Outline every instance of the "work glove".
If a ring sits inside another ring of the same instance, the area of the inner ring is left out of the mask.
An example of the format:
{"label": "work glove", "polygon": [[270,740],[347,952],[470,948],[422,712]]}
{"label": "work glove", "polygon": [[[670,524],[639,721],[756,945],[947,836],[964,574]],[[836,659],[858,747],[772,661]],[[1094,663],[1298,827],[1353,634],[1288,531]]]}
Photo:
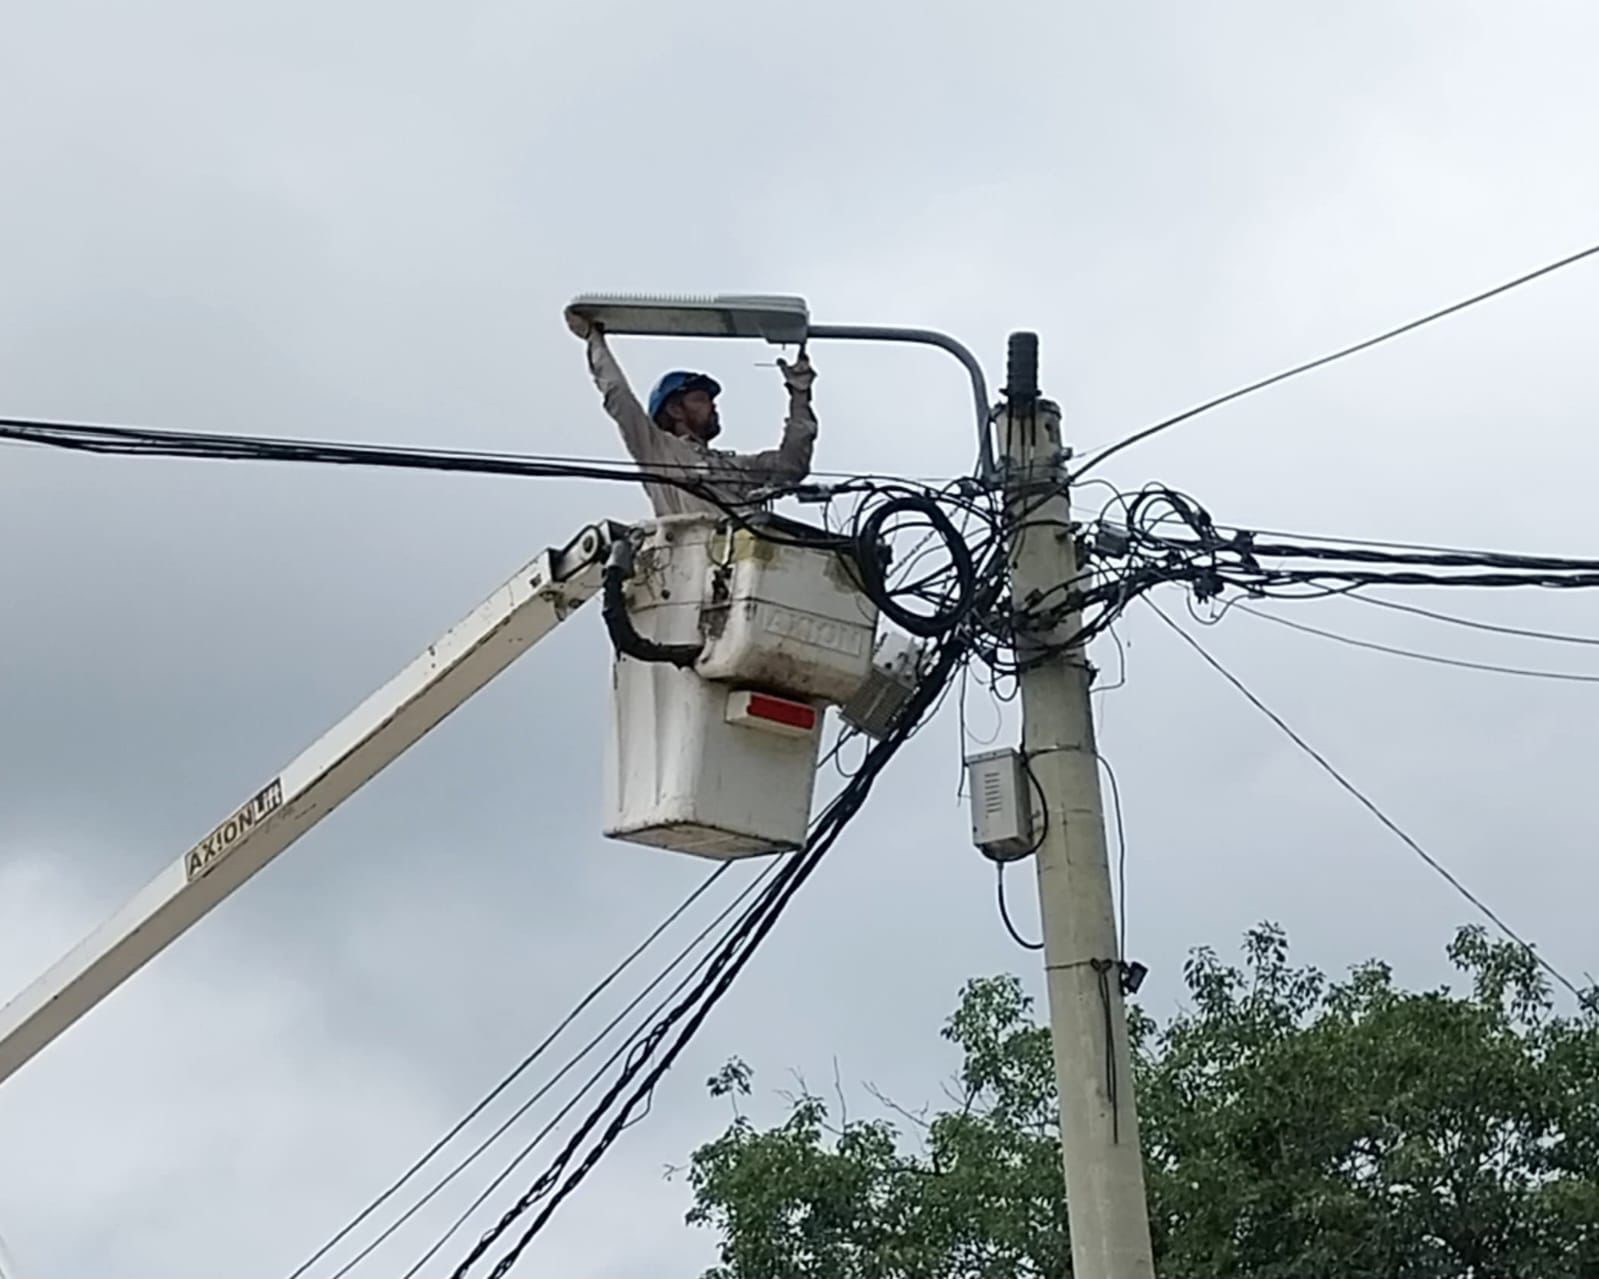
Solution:
{"label": "work glove", "polygon": [[565,311],[565,320],[570,330],[580,339],[587,340],[592,336],[600,332],[600,326],[571,308]]}
{"label": "work glove", "polygon": [[782,373],[785,384],[791,393],[798,395],[809,395],[816,376],[807,355],[802,351],[791,364],[779,358],[777,364]]}

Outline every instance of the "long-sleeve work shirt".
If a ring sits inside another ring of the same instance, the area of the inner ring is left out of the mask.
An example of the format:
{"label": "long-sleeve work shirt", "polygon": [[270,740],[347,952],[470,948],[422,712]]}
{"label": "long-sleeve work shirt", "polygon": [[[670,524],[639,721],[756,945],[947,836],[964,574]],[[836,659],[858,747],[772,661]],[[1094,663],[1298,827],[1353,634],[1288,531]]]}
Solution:
{"label": "long-sleeve work shirt", "polygon": [[[603,336],[597,332],[588,339],[588,363],[608,415],[616,422],[628,451],[642,471],[659,475],[680,475],[700,482],[727,505],[748,504],[754,491],[767,486],[800,483],[809,474],[818,424],[807,400],[794,396],[778,447],[750,454],[712,449],[696,439],[677,436],[657,426],[637,398]],[[647,479],[644,486],[657,515],[720,512],[717,504],[675,485]]]}

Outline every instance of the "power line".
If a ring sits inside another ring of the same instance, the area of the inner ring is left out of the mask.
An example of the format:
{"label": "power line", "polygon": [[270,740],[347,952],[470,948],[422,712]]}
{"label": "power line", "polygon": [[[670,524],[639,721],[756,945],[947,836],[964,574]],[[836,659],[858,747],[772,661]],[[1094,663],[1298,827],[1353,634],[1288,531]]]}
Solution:
{"label": "power line", "polygon": [[1218,523],[1216,527],[1232,532],[1251,532],[1259,536],[1291,539],[1299,541],[1347,546],[1428,552],[1441,555],[1463,556],[1479,560],[1495,560],[1503,558],[1524,558],[1523,553],[1466,548],[1439,544],[1387,539],[1379,539],[1285,531],[1266,528],[1247,528],[1231,524]]}
{"label": "power line", "polygon": [[294,1271],[288,1279],[300,1279],[318,1261],[356,1229],[415,1176],[476,1118],[542,1056],[560,1034],[618,978],[733,865],[729,861],[714,870],[625,957],[577,1003],[546,1037],[425,1152],[396,1180],[373,1200]]}
{"label": "power line", "polygon": [[[1493,551],[1442,548],[1406,549],[1391,543],[1364,543],[1349,539],[1315,539],[1298,534],[1275,535],[1245,528],[1233,528],[1227,537],[1206,509],[1189,496],[1163,485],[1149,485],[1125,503],[1126,532],[1144,542],[1179,551],[1381,565],[1409,565],[1433,568],[1491,567],[1524,572],[1566,573],[1599,571],[1599,559]],[[1160,531],[1163,524],[1182,524],[1192,536],[1178,539]],[[1266,541],[1261,538],[1276,536],[1288,540]],[[1148,512],[1164,509],[1166,513],[1153,516]],[[1102,520],[1101,527],[1116,527]]]}
{"label": "power line", "polygon": [[1512,667],[1454,658],[1407,649],[1345,635],[1261,611],[1235,601],[1230,608],[1287,628],[1354,647],[1423,662],[1469,670],[1530,678],[1583,683],[1599,683],[1599,675],[1592,675]]}
{"label": "power line", "polygon": [[1126,880],[1128,846],[1119,782],[1110,761],[1096,749],[1095,756],[1111,784],[1113,807],[1117,829],[1118,854],[1117,859],[1117,890],[1119,949],[1120,958],[1124,960],[1128,957],[1127,921],[1128,915]]}
{"label": "power line", "polygon": [[646,469],[610,461],[595,462],[542,455],[368,444],[344,441],[174,431],[128,426],[0,418],[0,439],[87,453],[206,460],[262,461],[379,467],[544,478],[548,477],[631,481],[652,480],[689,487],[717,469],[666,463]]}
{"label": "power line", "polygon": [[[1267,541],[1247,528],[1224,533],[1201,505],[1185,495],[1162,485],[1150,485],[1135,495],[1114,500],[1125,508],[1118,519],[1101,519],[1095,527],[1093,551],[1102,561],[1129,560],[1118,578],[1102,572],[1104,580],[1084,587],[1063,583],[1044,594],[1045,603],[1060,593],[1064,606],[1106,604],[1158,582],[1189,582],[1199,600],[1214,599],[1230,587],[1256,598],[1302,598],[1343,593],[1369,586],[1433,586],[1499,588],[1584,589],[1599,587],[1599,560],[1496,552],[1438,550],[1418,551],[1287,541]],[[1182,529],[1182,537],[1166,531],[1172,524]]]}
{"label": "power line", "polygon": [[[1289,532],[1218,522],[1196,500],[1163,484],[1152,483],[1131,494],[1119,491],[1087,522],[1112,543],[1129,543],[1119,551],[1100,551],[1111,559],[1153,548],[1165,562],[1171,555],[1225,557],[1214,567],[1261,573],[1258,557],[1430,568],[1495,568],[1539,576],[1511,580],[1501,576],[1352,575],[1344,570],[1282,569],[1269,585],[1285,576],[1303,581],[1341,579],[1346,583],[1342,588],[1324,588],[1319,594],[1343,593],[1355,587],[1373,585],[1459,585],[1482,586],[1524,585],[1589,586],[1599,568],[1599,559],[1456,547],[1436,544]],[[1173,523],[1192,536],[1174,537],[1162,529]],[[1549,574],[1586,574],[1585,578],[1552,580]],[[1115,519],[1108,515],[1114,506],[1122,509]],[[1165,513],[1150,516],[1150,507]]]}
{"label": "power line", "polygon": [[[613,458],[497,451],[434,449],[297,438],[179,431],[128,426],[0,416],[0,443],[29,444],[82,452],[214,460],[247,460],[337,463],[378,466],[404,466],[403,458],[417,461],[413,469],[433,469],[513,475],[575,472],[574,478],[633,479],[657,478],[670,473],[696,478],[707,473],[707,463],[652,461],[648,473]],[[810,476],[855,481],[875,481],[922,486],[943,486],[952,482],[951,477],[913,477],[870,473],[812,470]],[[341,450],[347,456],[310,456]]]}
{"label": "power line", "polygon": [[1409,565],[1439,568],[1493,567],[1525,572],[1566,573],[1591,573],[1599,570],[1599,560],[1562,556],[1530,555],[1522,553],[1471,551],[1413,551],[1345,546],[1318,545],[1310,542],[1270,542],[1256,540],[1256,535],[1246,533],[1234,537],[1233,543],[1254,555],[1284,558],[1303,558],[1336,562],[1387,565]]}
{"label": "power line", "polygon": [[1154,435],[1211,410],[1281,382],[1371,348],[1533,281],[1599,253],[1599,245],[1594,245],[1489,289],[1352,345],[1270,376],[1210,400],[1139,431],[1099,451],[1085,462],[1072,477],[1073,483],[1115,454]]}
{"label": "power line", "polygon": [[1591,1006],[1592,995],[1581,990],[1452,873],[1380,808],[1217,659],[1193,636],[1170,617],[1151,599],[1144,595],[1143,602],[1214,670],[1328,774],[1342,788],[1466,900],[1585,1006]]}
{"label": "power line", "polygon": [[1502,625],[1440,612],[1405,603],[1377,598],[1356,591],[1347,593],[1346,598],[1362,603],[1410,614],[1453,625],[1497,634],[1584,646],[1599,646],[1599,637],[1581,636]]}
{"label": "power line", "polygon": [[[376,1248],[471,1164],[621,1024],[662,982],[782,864],[772,858],[758,875],[643,989],[556,1074],[476,1149],[342,1271],[340,1276]],[[484,1203],[602,1079],[605,1072],[644,1035],[644,1026],[634,1029],[538,1133],[533,1136],[402,1277],[413,1279]],[[714,951],[702,957],[654,1007],[645,1017],[656,1018],[714,957]]]}

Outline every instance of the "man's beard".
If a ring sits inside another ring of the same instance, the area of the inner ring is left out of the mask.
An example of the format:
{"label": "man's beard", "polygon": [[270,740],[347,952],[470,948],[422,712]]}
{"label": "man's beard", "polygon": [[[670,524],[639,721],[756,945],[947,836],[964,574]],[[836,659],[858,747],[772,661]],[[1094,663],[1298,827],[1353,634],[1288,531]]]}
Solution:
{"label": "man's beard", "polygon": [[718,437],[721,432],[719,417],[713,416],[696,434],[702,443],[708,443]]}

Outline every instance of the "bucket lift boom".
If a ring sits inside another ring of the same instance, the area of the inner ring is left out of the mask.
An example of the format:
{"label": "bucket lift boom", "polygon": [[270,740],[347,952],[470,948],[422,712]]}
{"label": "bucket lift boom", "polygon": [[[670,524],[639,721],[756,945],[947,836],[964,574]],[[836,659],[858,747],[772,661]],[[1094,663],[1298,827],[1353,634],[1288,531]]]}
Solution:
{"label": "bucket lift boom", "polygon": [[564,548],[545,550],[167,867],[94,932],[0,1010],[0,1083],[8,1078],[138,970],[597,593],[611,545],[626,533],[623,525],[605,522],[586,527]]}

